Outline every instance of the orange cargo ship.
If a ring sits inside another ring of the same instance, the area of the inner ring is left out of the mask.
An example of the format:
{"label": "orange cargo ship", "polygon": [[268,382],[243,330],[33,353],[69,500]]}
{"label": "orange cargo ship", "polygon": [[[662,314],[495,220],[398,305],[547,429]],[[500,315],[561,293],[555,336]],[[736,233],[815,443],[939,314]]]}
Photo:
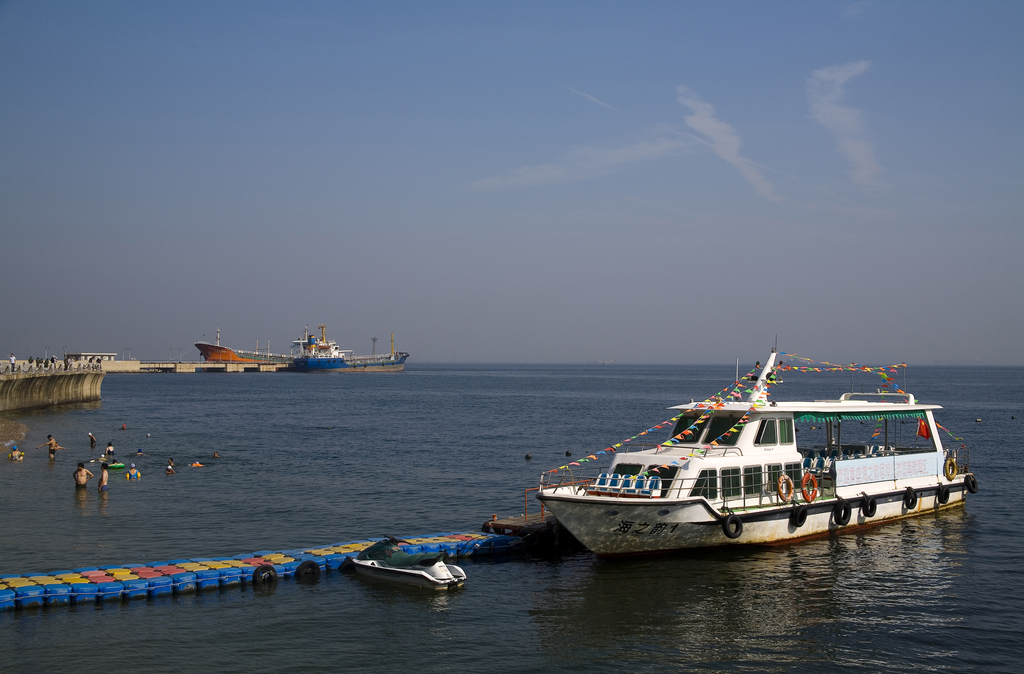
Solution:
{"label": "orange cargo ship", "polygon": [[211,362],[260,363],[289,364],[294,360],[291,356],[280,354],[269,354],[269,344],[266,352],[241,350],[235,351],[219,344],[220,340],[220,332],[218,326],[216,343],[212,344],[204,341],[198,342],[194,345],[200,352],[205,361]]}

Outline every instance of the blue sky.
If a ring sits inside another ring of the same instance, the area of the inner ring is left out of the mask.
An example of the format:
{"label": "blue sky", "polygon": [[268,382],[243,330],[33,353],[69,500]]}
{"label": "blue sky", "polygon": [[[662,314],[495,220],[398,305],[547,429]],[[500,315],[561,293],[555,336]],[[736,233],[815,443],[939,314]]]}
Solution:
{"label": "blue sky", "polygon": [[0,350],[26,356],[53,349],[119,351],[149,359],[196,352],[190,345],[220,327],[226,345],[285,349],[307,324],[327,323],[330,335],[361,354],[394,331],[398,346],[422,361],[698,363],[761,359],[779,335],[779,348],[834,362],[1024,364],[1022,292],[1022,6],[1017,3],[882,3],[848,3],[477,3],[0,3],[0,279],[7,316],[0,326]]}

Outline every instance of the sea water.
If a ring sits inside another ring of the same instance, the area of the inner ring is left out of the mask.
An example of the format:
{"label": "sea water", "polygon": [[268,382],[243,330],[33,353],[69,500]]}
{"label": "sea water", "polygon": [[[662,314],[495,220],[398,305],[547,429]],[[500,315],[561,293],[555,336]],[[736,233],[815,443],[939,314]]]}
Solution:
{"label": "sea water", "polygon": [[[1017,671],[1024,654],[1024,540],[1021,536],[1024,417],[1024,369],[910,368],[905,386],[923,402],[943,405],[936,419],[968,443],[981,490],[963,507],[845,535],[788,545],[695,551],[660,557],[606,562],[585,552],[548,560],[524,557],[462,562],[469,579],[463,591],[440,593],[368,582],[335,572],[311,587],[284,581],[267,593],[238,588],[148,600],[0,613],[0,670],[299,672],[364,671],[375,667],[401,671],[601,672],[690,670]],[[412,364],[401,374],[195,374],[109,375],[103,383],[103,402],[7,414],[31,428],[24,463],[0,462],[0,573],[17,573],[306,547],[371,537],[479,529],[484,520],[540,508],[524,491],[537,485],[540,472],[591,453],[671,417],[668,406],[711,395],[734,380],[732,366],[448,366]],[[834,398],[849,389],[873,391],[882,381],[872,374],[789,374],[772,395],[779,400]],[[119,459],[137,464],[143,479],[132,483],[113,470],[108,493],[74,489],[71,475],[79,460],[98,475],[97,459],[109,440]],[[49,432],[64,446],[53,464],[36,448]],[[167,458],[174,458],[176,475],[164,475]],[[100,441],[89,449],[88,431]]]}

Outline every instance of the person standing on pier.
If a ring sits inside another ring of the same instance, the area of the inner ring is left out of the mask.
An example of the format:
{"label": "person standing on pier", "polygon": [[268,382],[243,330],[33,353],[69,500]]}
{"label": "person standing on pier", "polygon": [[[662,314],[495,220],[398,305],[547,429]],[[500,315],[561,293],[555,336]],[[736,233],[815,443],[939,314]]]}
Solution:
{"label": "person standing on pier", "polygon": [[16,359],[14,354],[10,353],[9,359],[10,365],[10,374],[13,374],[16,364]]}
{"label": "person standing on pier", "polygon": [[55,452],[60,449],[64,449],[64,447],[60,446],[56,440],[52,436],[51,434],[46,437],[48,438],[47,442],[46,442],[36,448],[48,447],[49,454],[49,458],[51,461],[55,459]]}
{"label": "person standing on pier", "polygon": [[91,472],[84,467],[84,463],[79,463],[77,469],[73,474],[76,486],[76,488],[86,488],[88,480],[93,478],[94,476]]}

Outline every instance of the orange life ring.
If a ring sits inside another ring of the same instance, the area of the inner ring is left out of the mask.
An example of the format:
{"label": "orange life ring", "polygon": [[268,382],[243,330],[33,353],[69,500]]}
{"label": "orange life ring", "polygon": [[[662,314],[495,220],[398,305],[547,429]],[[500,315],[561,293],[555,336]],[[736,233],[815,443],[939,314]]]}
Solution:
{"label": "orange life ring", "polygon": [[777,485],[777,494],[782,501],[788,503],[792,501],[795,490],[795,486],[792,479],[787,475],[784,474],[779,477]]}
{"label": "orange life ring", "polygon": [[[818,482],[816,478],[812,473],[809,472],[804,474],[804,476],[801,482],[801,490],[804,500],[808,503],[813,502],[818,495]],[[814,484],[812,488],[808,491],[808,483]]]}

